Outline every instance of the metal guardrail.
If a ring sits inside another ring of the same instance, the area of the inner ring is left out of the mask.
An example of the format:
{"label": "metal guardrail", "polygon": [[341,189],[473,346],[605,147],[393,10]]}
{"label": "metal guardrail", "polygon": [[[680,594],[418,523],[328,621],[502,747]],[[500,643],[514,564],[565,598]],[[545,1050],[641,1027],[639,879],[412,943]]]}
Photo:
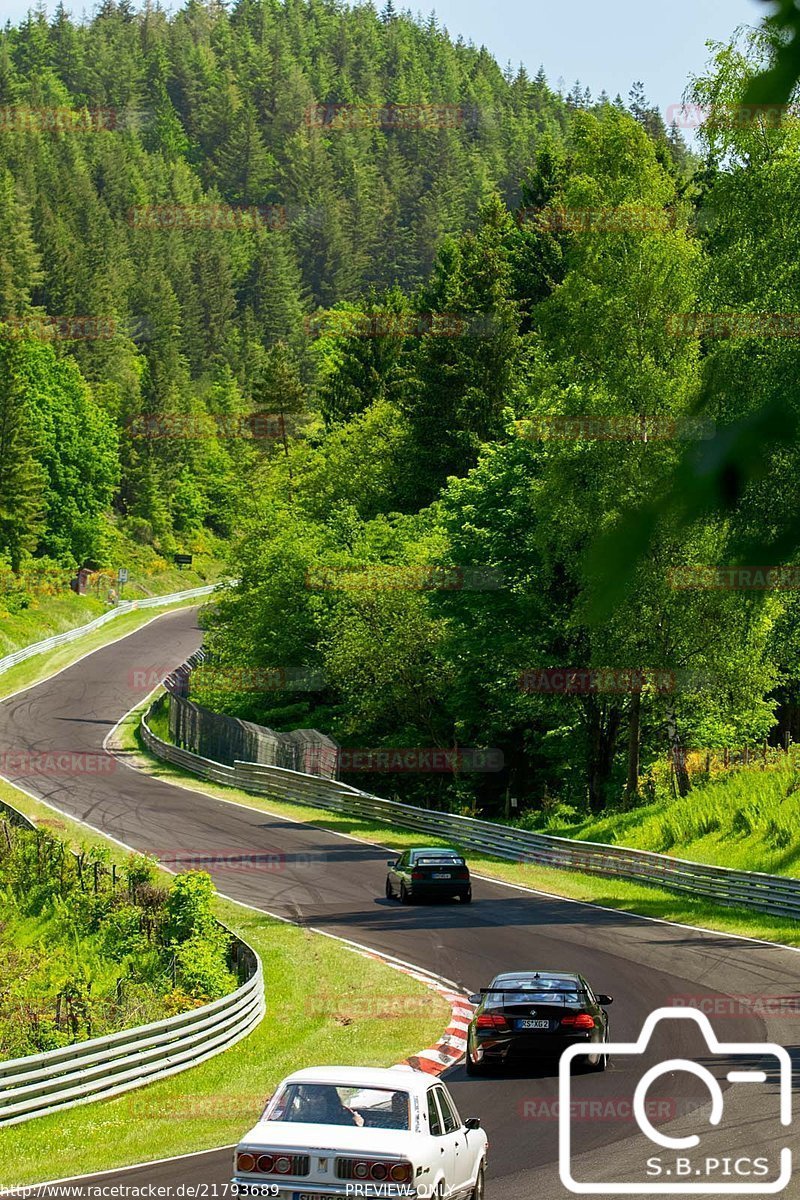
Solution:
{"label": "metal guardrail", "polygon": [[152,597],[144,600],[128,601],[122,603],[88,623],[23,648],[16,652],[0,659],[0,674],[34,656],[69,643],[100,628],[117,617],[129,612],[141,609],[153,608],[173,603],[205,596],[216,590],[217,585],[211,585],[164,596]]}
{"label": "metal guardrail", "polygon": [[418,831],[451,841],[457,846],[515,862],[534,863],[611,878],[629,880],[710,899],[722,905],[739,907],[778,916],[800,918],[800,879],[700,864],[646,851],[538,834],[490,822],[415,807],[377,797],[339,782],[266,765],[238,762],[229,768],[163,742],[151,730],[145,717],[142,722],[143,742],[155,756],[208,779],[256,794],[275,797]]}
{"label": "metal guardrail", "polygon": [[[237,968],[246,981],[233,992],[203,1006],[160,1021],[18,1059],[0,1061],[0,1126],[16,1124],[81,1104],[109,1098],[192,1067],[229,1048],[250,1033],[266,1015],[262,964],[256,951],[237,938],[234,943]],[[3,809],[21,824],[34,828],[25,816],[5,803]]]}

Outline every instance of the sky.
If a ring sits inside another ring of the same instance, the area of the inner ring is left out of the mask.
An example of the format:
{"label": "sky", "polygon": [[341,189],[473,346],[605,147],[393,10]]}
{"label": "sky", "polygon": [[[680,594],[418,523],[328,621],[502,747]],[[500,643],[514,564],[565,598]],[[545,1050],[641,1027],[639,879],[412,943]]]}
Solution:
{"label": "sky", "polygon": [[[531,74],[543,63],[552,86],[562,77],[568,91],[577,77],[597,95],[604,87],[612,97],[618,92],[626,99],[633,81],[642,80],[649,100],[665,114],[671,105],[679,105],[690,73],[702,71],[707,60],[706,40],[727,40],[738,24],[756,24],[771,7],[759,0],[511,0],[395,0],[397,9],[422,9],[426,16],[433,8],[450,33],[487,46],[502,64],[523,62]],[[0,0],[0,20],[18,21],[31,5],[31,0]],[[66,1],[76,14],[94,7],[83,0]],[[177,6],[163,0],[165,8]]]}
{"label": "sky", "polygon": [[758,25],[772,7],[759,0],[488,0],[431,0],[441,23],[455,36],[461,31],[465,38],[486,46],[502,64],[522,62],[532,74],[542,63],[552,86],[562,77],[568,92],[577,78],[596,95],[604,89],[613,97],[618,92],[626,99],[633,81],[642,80],[648,99],[665,114],[670,105],[679,105],[690,74],[702,72],[708,60],[707,40],[727,41],[738,24]]}

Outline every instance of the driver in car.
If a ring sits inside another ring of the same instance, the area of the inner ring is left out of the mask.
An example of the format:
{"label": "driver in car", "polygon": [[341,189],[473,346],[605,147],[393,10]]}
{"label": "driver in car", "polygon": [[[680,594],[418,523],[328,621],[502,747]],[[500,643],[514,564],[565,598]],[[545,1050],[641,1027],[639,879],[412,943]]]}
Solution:
{"label": "driver in car", "polygon": [[294,1107],[294,1114],[287,1119],[307,1123],[335,1125],[347,1125],[364,1126],[364,1118],[343,1104],[335,1087],[316,1086],[299,1090]]}

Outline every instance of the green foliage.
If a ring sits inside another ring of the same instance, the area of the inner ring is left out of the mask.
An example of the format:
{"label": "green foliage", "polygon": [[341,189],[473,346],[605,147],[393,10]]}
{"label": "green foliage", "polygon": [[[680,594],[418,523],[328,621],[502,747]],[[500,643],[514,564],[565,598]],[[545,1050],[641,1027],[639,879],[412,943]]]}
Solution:
{"label": "green foliage", "polygon": [[230,938],[211,916],[213,886],[208,875],[177,876],[169,890],[157,886],[154,861],[134,854],[123,871],[108,869],[108,851],[83,848],[75,855],[64,842],[41,830],[31,832],[12,827],[4,820],[0,829],[0,1039],[1,1057],[23,1056],[171,1015],[230,992],[236,983],[228,965]]}

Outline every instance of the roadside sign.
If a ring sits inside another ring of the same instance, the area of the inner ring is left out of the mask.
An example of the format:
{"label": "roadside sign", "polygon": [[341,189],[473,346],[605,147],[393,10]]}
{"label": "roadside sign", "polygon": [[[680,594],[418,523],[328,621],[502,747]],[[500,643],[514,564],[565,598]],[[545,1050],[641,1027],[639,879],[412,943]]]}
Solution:
{"label": "roadside sign", "polygon": [[174,563],[181,569],[185,566],[191,566],[193,562],[193,554],[174,554]]}
{"label": "roadside sign", "polygon": [[126,568],[118,568],[118,583],[121,584],[127,583],[129,578],[129,570]]}

